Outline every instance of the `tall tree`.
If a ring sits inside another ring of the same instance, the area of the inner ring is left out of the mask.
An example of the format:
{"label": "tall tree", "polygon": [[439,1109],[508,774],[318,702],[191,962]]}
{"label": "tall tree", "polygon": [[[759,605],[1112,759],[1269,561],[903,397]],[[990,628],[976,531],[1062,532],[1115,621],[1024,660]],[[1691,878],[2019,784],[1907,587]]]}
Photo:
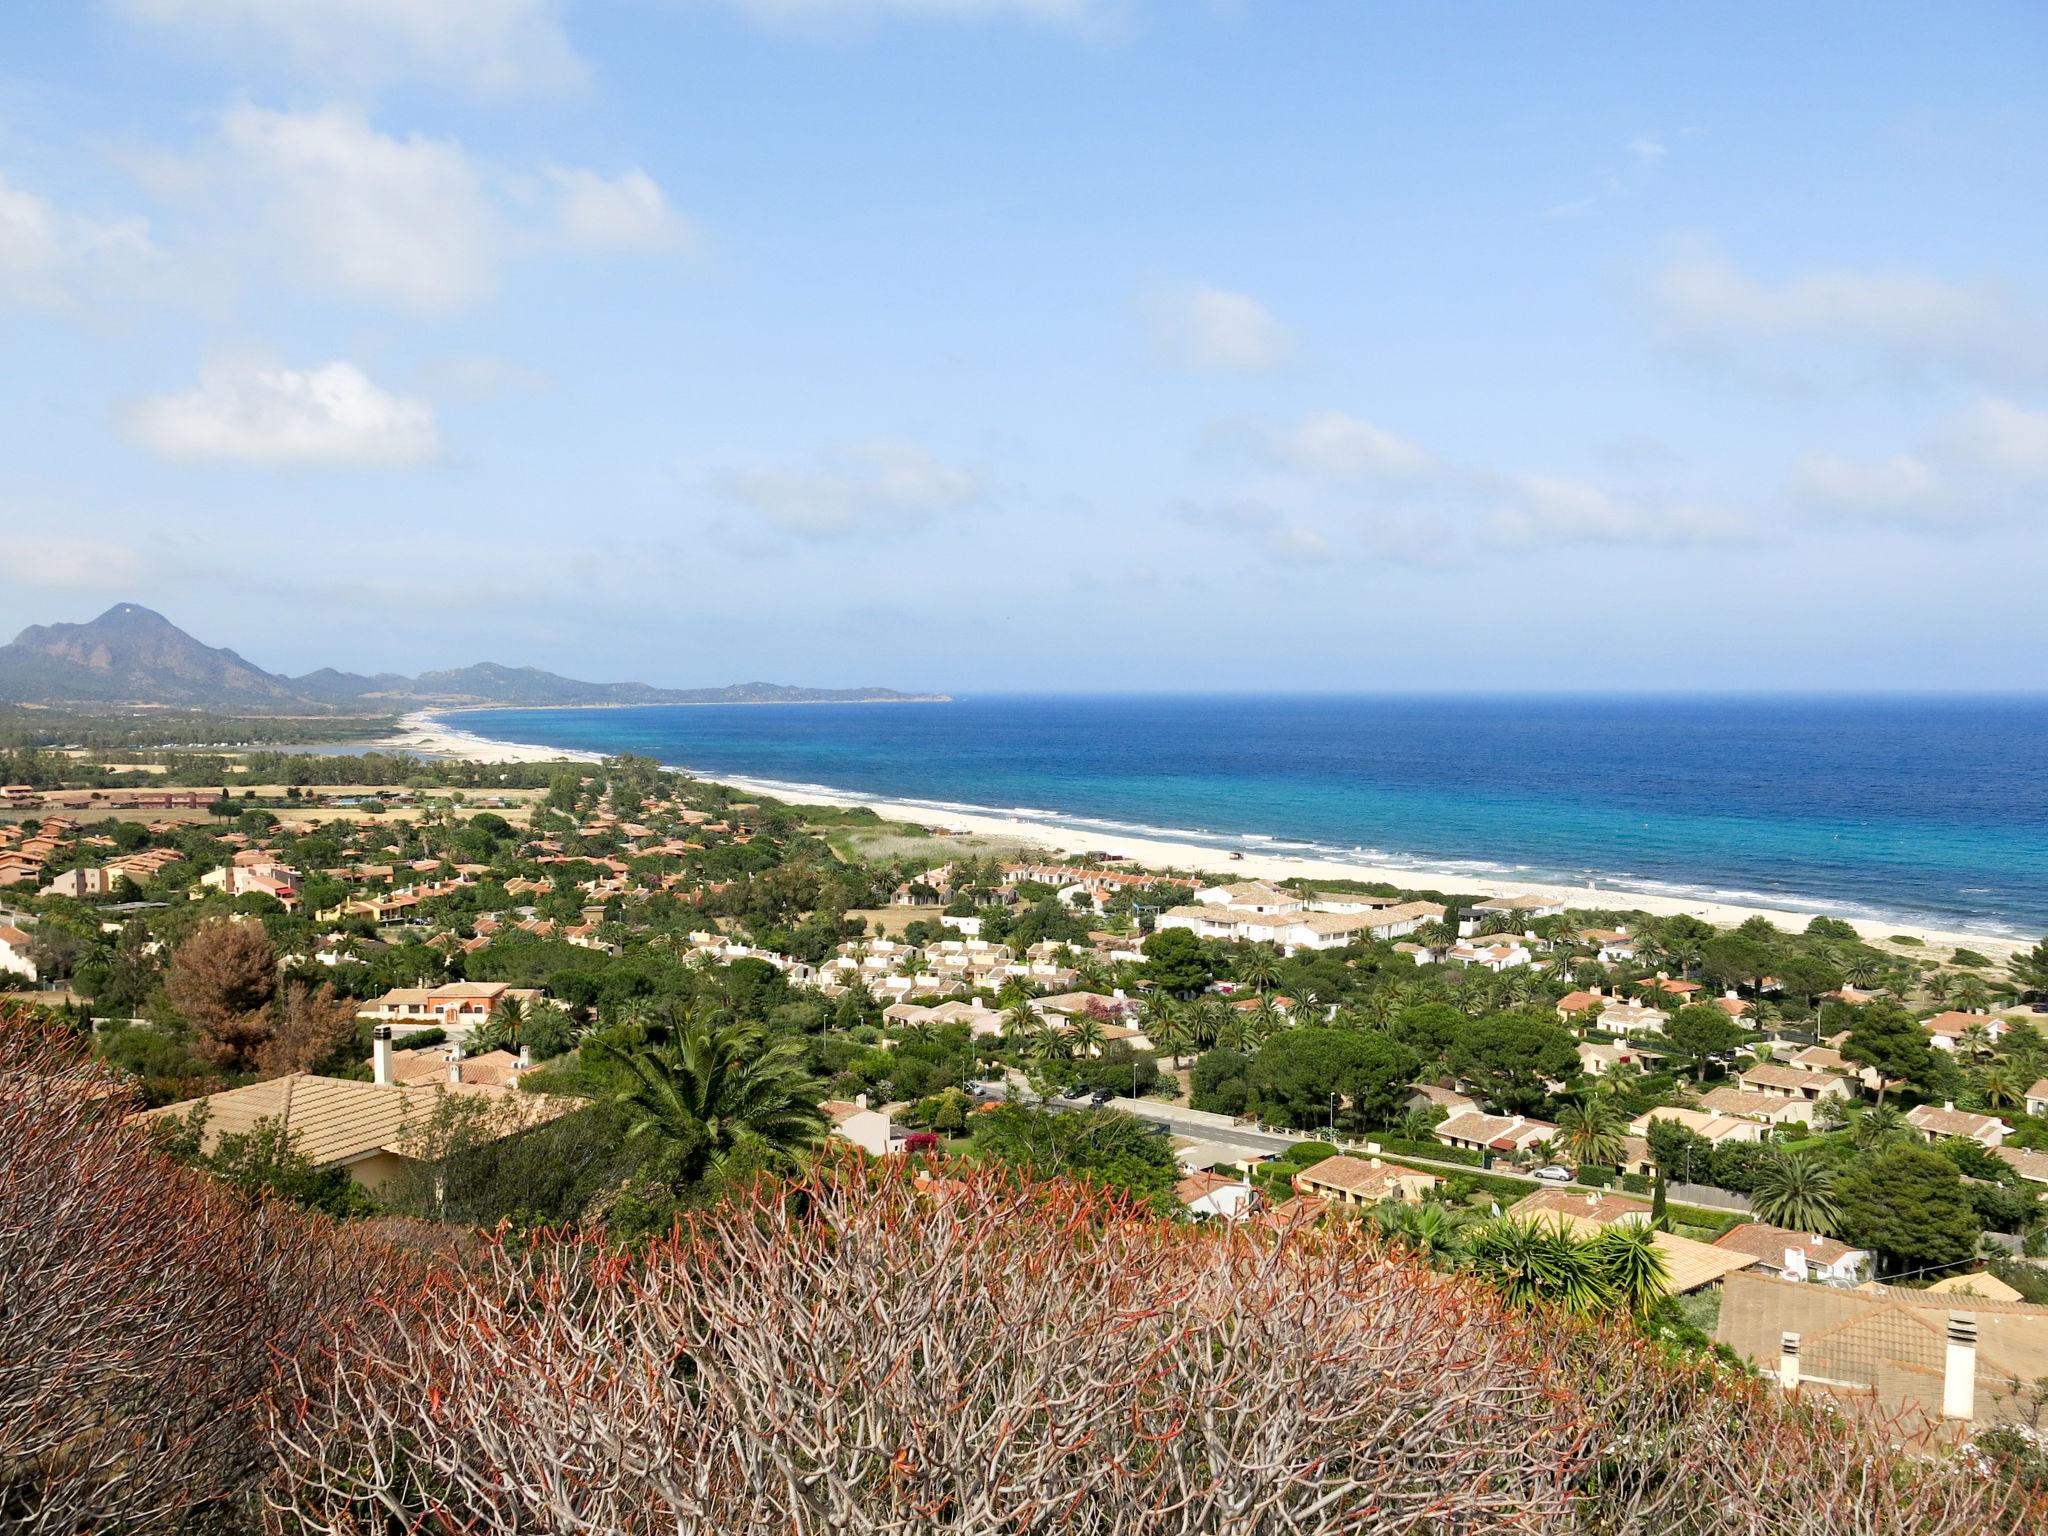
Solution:
{"label": "tall tree", "polygon": [[1704,1081],[1712,1058],[1715,1054],[1734,1050],[1749,1040],[1749,1033],[1715,1003],[1696,1003],[1680,1008],[1673,1016],[1665,1031],[1666,1039],[1687,1058],[1694,1068],[1697,1081]]}
{"label": "tall tree", "polygon": [[1570,1032],[1555,1022],[1513,1014],[1497,1014],[1470,1024],[1453,1044],[1449,1053],[1449,1067],[1459,1077],[1505,1113],[1532,1113],[1548,1095],[1550,1081],[1568,1079],[1578,1072],[1577,1046]]}
{"label": "tall tree", "polygon": [[1859,1007],[1841,1052],[1848,1061],[1874,1069],[1879,1075],[1877,1103],[1882,1106],[1889,1084],[1897,1080],[1922,1089],[1935,1079],[1942,1067],[1926,1029],[1905,1008],[1888,999],[1878,999]]}
{"label": "tall tree", "polygon": [[195,1031],[194,1053],[223,1072],[241,1073],[255,1070],[261,1052],[275,1031],[271,1006],[279,982],[276,950],[261,923],[253,920],[219,920],[201,925],[175,949],[165,980],[165,993]]}
{"label": "tall tree", "polygon": [[1874,1252],[1890,1273],[1963,1264],[1974,1255],[1980,1228],[1979,1218],[1955,1164],[1940,1152],[1924,1145],[1900,1145],[1856,1167],[1839,1185],[1840,1231],[1845,1240]]}
{"label": "tall tree", "polygon": [[258,1050],[258,1067],[268,1076],[312,1069],[330,1060],[356,1037],[357,1014],[355,1001],[339,996],[330,982],[316,988],[304,981],[288,982],[277,1002],[274,1029]]}

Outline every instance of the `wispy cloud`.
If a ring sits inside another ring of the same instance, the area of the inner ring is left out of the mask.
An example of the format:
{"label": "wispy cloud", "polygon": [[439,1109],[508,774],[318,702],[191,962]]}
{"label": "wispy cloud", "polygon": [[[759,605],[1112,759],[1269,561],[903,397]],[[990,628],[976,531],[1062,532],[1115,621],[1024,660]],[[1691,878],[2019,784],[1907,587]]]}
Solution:
{"label": "wispy cloud", "polygon": [[1823,269],[1795,275],[1776,283],[1762,281],[1713,249],[1696,249],[1668,263],[1654,278],[1651,298],[1669,337],[1713,348],[1803,347],[1910,375],[1943,372],[1994,382],[2048,379],[2048,320],[2005,283],[1988,278],[1959,281],[1909,269]]}
{"label": "wispy cloud", "polygon": [[727,471],[716,478],[717,487],[726,501],[769,530],[807,541],[825,541],[860,536],[886,537],[911,531],[942,515],[965,511],[982,501],[986,489],[974,473],[942,462],[918,444],[892,440],[845,443],[827,450],[814,465],[799,469],[761,468]]}
{"label": "wispy cloud", "polygon": [[65,309],[76,305],[87,288],[105,280],[117,280],[156,255],[146,222],[140,219],[98,220],[71,213],[0,173],[0,303],[39,309]]}
{"label": "wispy cloud", "polygon": [[116,9],[133,21],[213,50],[242,65],[268,68],[333,87],[360,91],[403,80],[447,84],[484,97],[557,90],[580,84],[587,72],[563,29],[556,0],[115,0]]}

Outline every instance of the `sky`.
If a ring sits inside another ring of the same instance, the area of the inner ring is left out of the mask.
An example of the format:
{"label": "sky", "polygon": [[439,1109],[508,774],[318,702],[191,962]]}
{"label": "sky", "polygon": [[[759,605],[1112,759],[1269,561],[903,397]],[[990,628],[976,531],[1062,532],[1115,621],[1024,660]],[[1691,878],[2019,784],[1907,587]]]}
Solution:
{"label": "sky", "polygon": [[81,0],[0,10],[0,630],[137,601],[273,670],[414,670],[490,659],[603,680],[1002,690],[2038,689],[2048,677],[2048,5],[1405,4],[1382,0]]}

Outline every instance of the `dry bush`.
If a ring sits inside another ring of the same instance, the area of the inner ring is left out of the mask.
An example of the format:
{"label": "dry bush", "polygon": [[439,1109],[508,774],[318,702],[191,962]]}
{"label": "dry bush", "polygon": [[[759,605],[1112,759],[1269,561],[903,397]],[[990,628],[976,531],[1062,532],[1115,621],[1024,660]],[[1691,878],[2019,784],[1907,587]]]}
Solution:
{"label": "dry bush", "polygon": [[251,1071],[276,1028],[271,1006],[278,984],[277,953],[263,926],[257,921],[226,919],[209,922],[194,930],[173,953],[164,981],[165,993],[195,1031],[194,1053],[224,1073]]}
{"label": "dry bush", "polygon": [[125,1122],[126,1093],[60,1033],[0,1008],[0,1528],[26,1534],[231,1529],[261,1515],[255,1491],[272,1466],[258,1405],[290,1358],[309,1358],[382,1270],[381,1262],[316,1220],[250,1205],[202,1176],[166,1163],[141,1127]]}
{"label": "dry bush", "polygon": [[1385,1258],[1355,1232],[1295,1243],[1175,1228],[1078,1191],[971,1176],[923,1193],[887,1175],[845,1169],[697,1217],[687,1229],[630,1257],[563,1235],[493,1252],[490,1266],[444,1280],[426,1302],[433,1327],[385,1336],[323,1374],[302,1369],[300,1400],[279,1405],[283,1526],[362,1533],[393,1517],[405,1528],[470,1532],[907,1533],[1485,1532],[1955,1533],[2022,1528],[2000,1497],[1947,1464],[1915,1464],[1714,1371],[1671,1367],[1625,1328],[1603,1333],[1506,1312],[1485,1291]]}

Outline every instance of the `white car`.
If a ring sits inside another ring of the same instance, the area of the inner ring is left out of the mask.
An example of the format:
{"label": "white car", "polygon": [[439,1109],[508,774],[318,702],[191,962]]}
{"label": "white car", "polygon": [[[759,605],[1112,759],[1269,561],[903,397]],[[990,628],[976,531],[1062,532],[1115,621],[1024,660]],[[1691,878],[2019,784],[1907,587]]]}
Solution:
{"label": "white car", "polygon": [[1542,1180],[1554,1182],[1570,1182],[1573,1178],[1573,1172],[1564,1166],[1552,1164],[1533,1170],[1533,1177]]}

